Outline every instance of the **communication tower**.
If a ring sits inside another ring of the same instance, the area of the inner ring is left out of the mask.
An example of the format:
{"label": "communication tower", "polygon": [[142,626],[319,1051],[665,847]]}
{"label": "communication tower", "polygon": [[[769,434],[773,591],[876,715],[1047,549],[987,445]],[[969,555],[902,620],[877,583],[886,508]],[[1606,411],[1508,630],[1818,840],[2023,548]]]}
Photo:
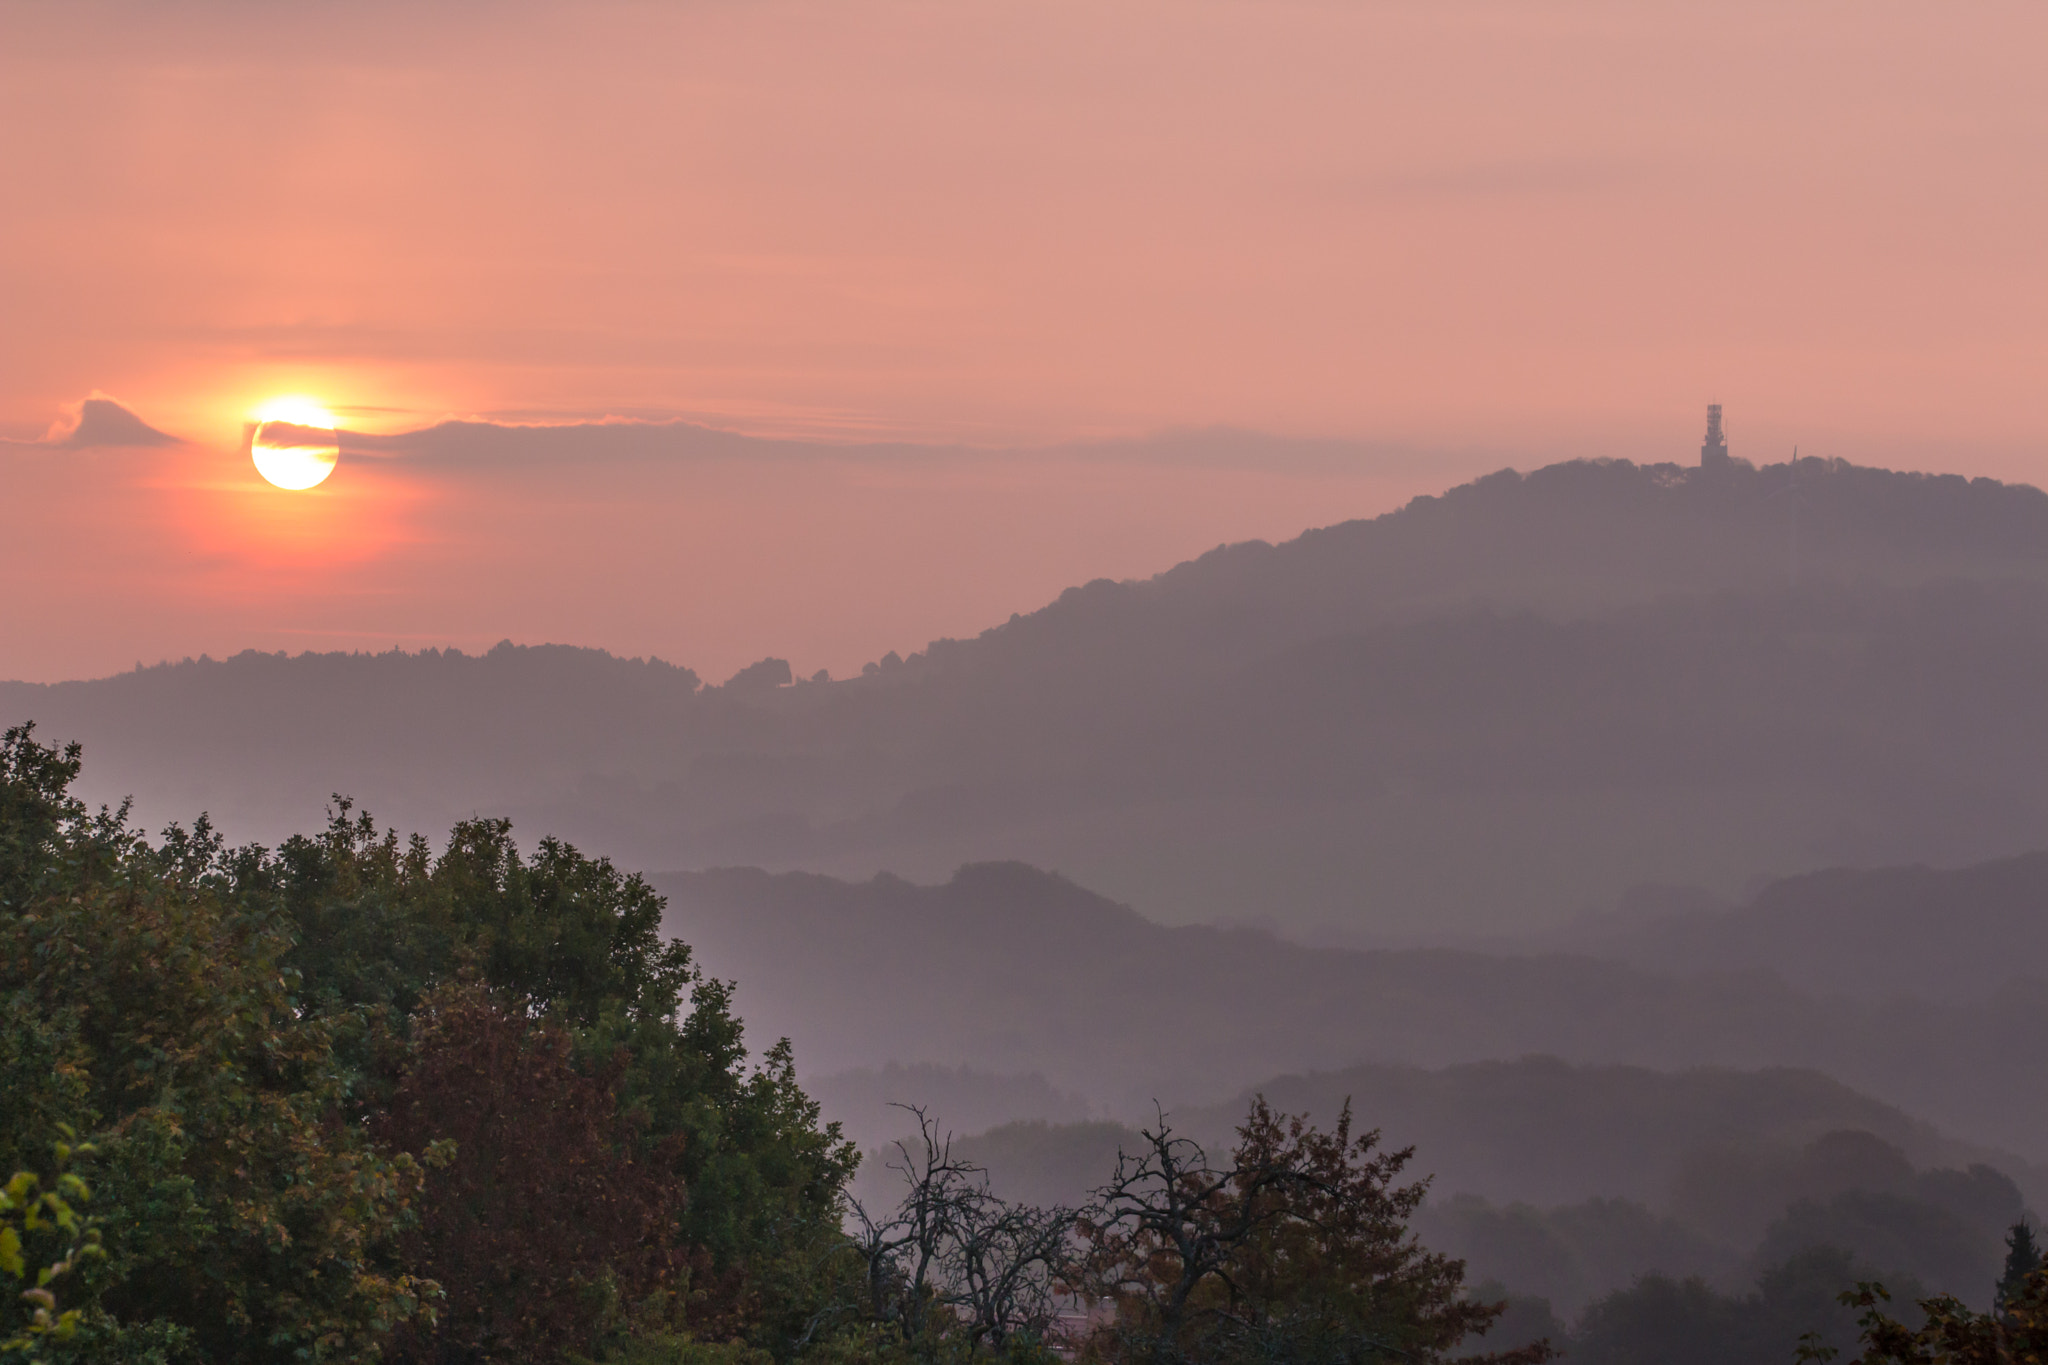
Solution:
{"label": "communication tower", "polygon": [[1722,426],[1722,404],[1714,403],[1707,407],[1707,426],[1705,440],[1701,449],[1701,468],[1725,467],[1729,464],[1730,457]]}

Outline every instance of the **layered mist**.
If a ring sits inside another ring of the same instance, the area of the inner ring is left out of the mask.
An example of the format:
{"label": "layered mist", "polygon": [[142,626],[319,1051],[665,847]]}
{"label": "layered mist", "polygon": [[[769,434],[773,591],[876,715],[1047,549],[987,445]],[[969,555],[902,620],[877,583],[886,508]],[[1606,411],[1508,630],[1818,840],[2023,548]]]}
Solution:
{"label": "layered mist", "polygon": [[664,929],[723,981],[757,1044],[788,1036],[806,1086],[872,1157],[857,1187],[874,1195],[918,1105],[1016,1198],[1071,1203],[1103,1179],[1148,1124],[1226,1145],[1252,1094],[1330,1122],[1346,1105],[1434,1180],[1418,1229],[1502,1288],[1569,1317],[1654,1271],[1738,1292],[1857,1266],[1982,1298],[2003,1228],[2048,1197],[2048,505],[2037,489],[1808,461],[1759,469],[1580,462],[1486,478],[1380,518],[1218,550],[1149,580],[1080,585],[1037,612],[835,680],[770,657],[713,686],[682,665],[562,647],[187,660],[84,683],[0,685],[0,713],[89,751],[87,796],[134,803],[149,824],[207,811],[231,839],[272,842],[323,822],[338,793],[403,831],[496,814],[645,872],[668,901]]}

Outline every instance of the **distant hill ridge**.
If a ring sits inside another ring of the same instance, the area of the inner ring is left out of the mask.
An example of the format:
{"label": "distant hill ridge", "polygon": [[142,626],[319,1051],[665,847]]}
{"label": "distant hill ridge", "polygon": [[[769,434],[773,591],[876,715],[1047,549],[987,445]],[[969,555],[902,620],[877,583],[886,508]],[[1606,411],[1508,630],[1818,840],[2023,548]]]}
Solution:
{"label": "distant hill ridge", "polygon": [[1770,589],[1796,582],[1913,581],[1953,577],[2041,577],[2048,572],[2048,495],[2029,485],[1860,467],[1844,461],[1809,458],[1759,469],[1740,459],[1719,470],[1613,460],[1569,461],[1522,474],[1509,468],[1376,517],[1315,529],[1279,546],[1257,541],[1223,546],[1145,581],[1099,581],[1069,589],[1046,608],[986,632],[978,642],[1007,661],[1039,655],[1052,637],[1072,631],[1105,646],[1138,646],[1128,630],[1139,622],[1259,640],[1266,647],[1479,601],[1498,607],[1574,612],[1680,592]]}
{"label": "distant hill ridge", "polygon": [[[1812,457],[1759,468],[1738,459],[1722,470],[1613,460],[1573,460],[1522,473],[1508,468],[1383,514],[1312,529],[1278,545],[1256,540],[1225,545],[1143,580],[1098,580],[1069,589],[1040,610],[989,627],[976,640],[1030,651],[1045,632],[1078,626],[1112,609],[1173,612],[1180,601],[1202,599],[1201,615],[1214,620],[1214,606],[1289,604],[1298,614],[1318,613],[1317,635],[1366,623],[1360,600],[1382,610],[1480,599],[1494,605],[1545,608],[1636,599],[1663,593],[1780,586],[1796,574],[1828,582],[1870,577],[2048,576],[2048,493],[2029,485],[1957,475],[1891,471]],[[227,660],[249,668],[299,661],[453,662],[473,657],[561,676],[587,655],[587,668],[613,657],[601,650],[565,646],[517,647],[508,640],[482,657],[451,650],[277,654],[246,651]],[[196,665],[189,660],[135,669],[141,675]],[[671,680],[686,685],[698,676],[684,667]],[[970,642],[939,640],[942,655]]]}
{"label": "distant hill ridge", "polygon": [[[1541,1056],[1428,1068],[1380,1064],[1267,1078],[1224,1103],[1168,1108],[1172,1127],[1213,1150],[1226,1150],[1254,1092],[1278,1109],[1330,1124],[1348,1099],[1358,1129],[1379,1129],[1388,1149],[1416,1146],[1415,1174],[1432,1176],[1437,1197],[1466,1193],[1551,1206],[1596,1197],[1625,1197],[1662,1207],[1686,1156],[1716,1148],[1797,1148],[1836,1130],[1869,1132],[1898,1148],[1917,1165],[1962,1167],[1988,1154],[1817,1072],[1784,1067],[1745,1071],[1706,1067],[1668,1073],[1630,1066],[1578,1066]],[[1136,1150],[1134,1128],[1100,1121],[1058,1124],[1012,1123],[965,1137],[955,1148],[964,1158],[986,1164],[1017,1197],[1042,1203],[1077,1202],[1111,1170],[1117,1149]],[[2019,1176],[2046,1174],[2004,1158]]]}
{"label": "distant hill ridge", "polygon": [[2048,497],[2031,488],[1809,461],[1708,471],[1591,461],[1493,475],[1383,516],[1315,531],[1282,545],[1230,545],[1143,582],[1088,584],[971,640],[941,641],[853,680],[776,686],[778,664],[708,689],[686,668],[561,647],[500,646],[487,654],[243,655],[52,686],[0,683],[0,713],[89,745],[94,799],[133,795],[150,824],[209,810],[232,837],[272,841],[315,823],[336,790],[401,828],[435,831],[473,812],[504,814],[638,866],[756,865],[864,877],[885,869],[928,881],[964,864],[1011,858],[1063,869],[1162,920],[1272,919],[1389,934],[1519,932],[1605,906],[1639,882],[1692,885],[1726,897],[1752,877],[1840,864],[1973,862],[2034,848],[2048,813]]}
{"label": "distant hill ridge", "polygon": [[1871,998],[1917,996],[1957,1000],[1986,998],[2017,977],[2048,984],[2048,851],[1958,868],[1900,867],[1820,870],[1768,884],[1745,904],[1660,913],[1651,905],[1590,919],[1540,940],[1553,949],[1587,952],[1659,970],[1693,971],[1770,969],[1806,990]]}
{"label": "distant hill ridge", "polygon": [[1764,971],[1688,975],[1563,954],[1519,957],[1447,950],[1365,951],[1300,947],[1257,930],[1160,926],[1059,876],[1009,864],[963,868],[950,882],[922,887],[892,877],[851,884],[811,874],[770,875],[754,869],[662,874],[652,880],[670,899],[665,929],[692,945],[709,972],[738,981],[738,1009],[758,1034],[793,1037],[802,1066],[817,1075],[917,1063],[1044,1076],[1052,1085],[1132,1113],[1154,1096],[1197,1105],[1282,1073],[1377,1064],[1440,1067],[1544,1052],[1581,1065],[1811,1067],[1965,1137],[2040,1158],[2048,1117],[2048,985],[1961,1005],[1910,999],[1826,1000],[1804,994]]}

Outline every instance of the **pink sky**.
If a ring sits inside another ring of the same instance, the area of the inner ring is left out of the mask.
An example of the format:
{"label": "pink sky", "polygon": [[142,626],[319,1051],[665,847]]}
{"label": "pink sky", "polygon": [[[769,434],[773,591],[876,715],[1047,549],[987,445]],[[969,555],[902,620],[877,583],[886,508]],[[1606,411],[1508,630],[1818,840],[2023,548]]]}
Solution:
{"label": "pink sky", "polygon": [[[1043,3],[253,4],[0,4],[0,437],[33,441],[89,392],[107,392],[188,445],[125,452],[1,446],[0,677],[73,677],[194,652],[556,640],[666,656],[715,678],[769,652],[832,671],[996,622],[1089,577],[1147,574],[1224,540],[1287,537],[1495,467],[1578,454],[1690,459],[1707,399],[1727,402],[1736,453],[1775,460],[1791,448],[1866,462],[2048,481],[2048,80],[2048,6],[2011,3],[1462,3]],[[356,429],[391,433],[453,416],[549,422],[678,417],[751,434],[943,443],[944,451],[618,460],[566,443],[541,462],[345,459],[321,490],[289,495],[257,483],[238,444],[249,408],[280,392],[318,395]],[[1043,447],[1218,425],[1349,445],[1164,443],[1108,457]]]}

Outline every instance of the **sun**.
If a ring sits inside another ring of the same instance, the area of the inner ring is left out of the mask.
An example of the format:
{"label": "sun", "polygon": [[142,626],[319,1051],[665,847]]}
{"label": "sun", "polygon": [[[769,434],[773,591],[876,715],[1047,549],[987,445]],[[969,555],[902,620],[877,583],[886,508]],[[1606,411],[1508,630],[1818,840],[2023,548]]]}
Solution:
{"label": "sun", "polygon": [[256,424],[251,432],[250,455],[259,473],[272,484],[286,490],[303,490],[315,487],[331,475],[340,457],[333,414],[310,398],[289,396],[269,400],[252,413]]}

